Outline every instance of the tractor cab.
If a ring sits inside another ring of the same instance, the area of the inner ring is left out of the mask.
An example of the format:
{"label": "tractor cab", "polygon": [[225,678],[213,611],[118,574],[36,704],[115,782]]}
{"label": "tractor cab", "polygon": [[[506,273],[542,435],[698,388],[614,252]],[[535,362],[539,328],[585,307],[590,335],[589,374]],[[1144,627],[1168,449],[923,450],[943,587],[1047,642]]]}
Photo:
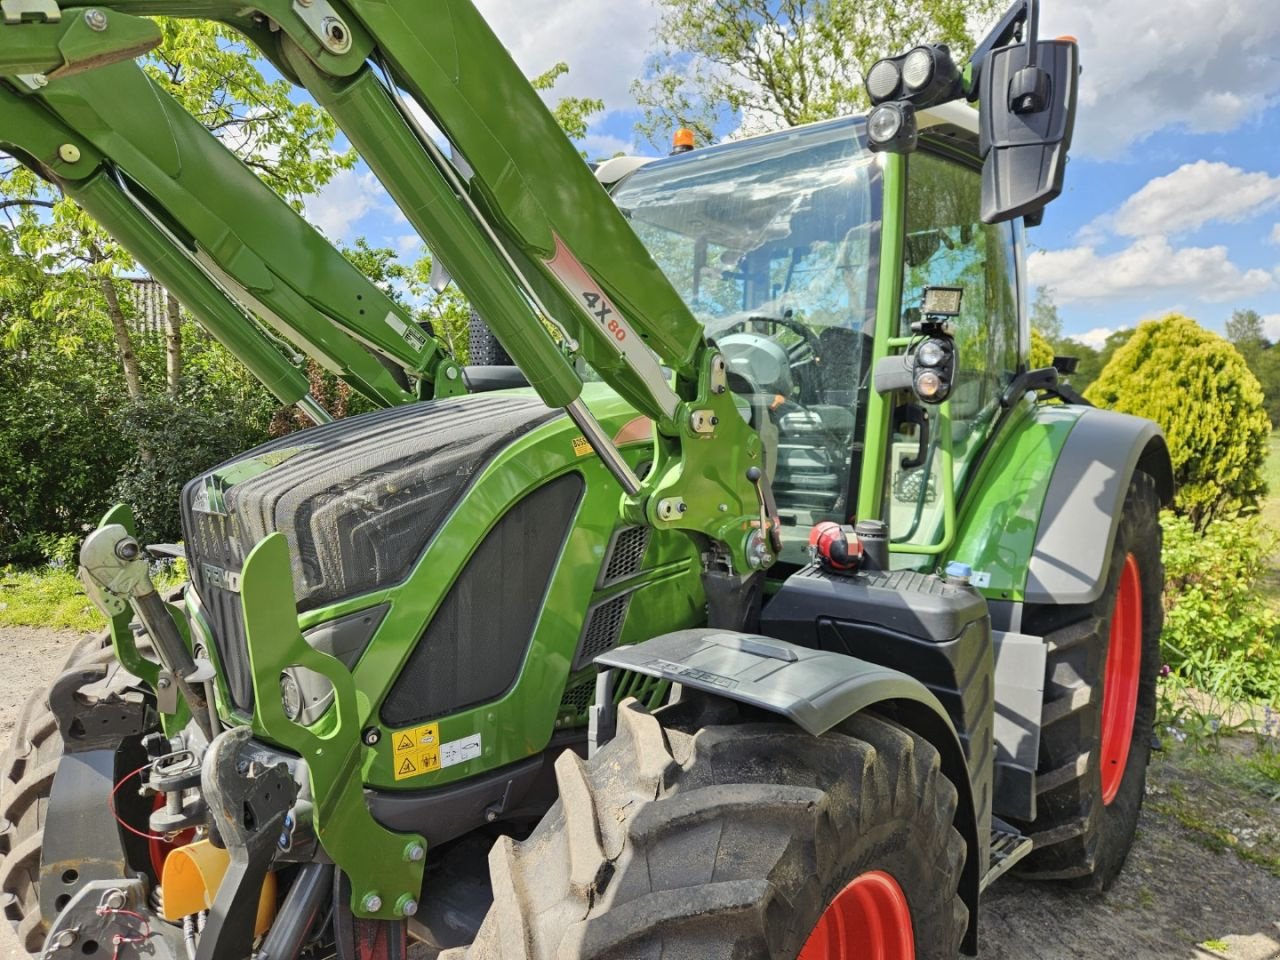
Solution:
{"label": "tractor cab", "polygon": [[[761,436],[783,532],[782,564],[790,566],[806,562],[809,530],[820,521],[854,522],[863,472],[888,478],[874,515],[887,517],[896,549],[931,548],[945,533],[945,498],[960,484],[986,437],[1001,395],[1025,363],[1029,345],[1022,301],[1020,224],[983,224],[977,111],[950,103],[918,115],[919,148],[908,157],[905,203],[897,192],[886,205],[885,154],[871,151],[865,118],[841,119],[638,164],[629,158],[604,165],[597,175],[613,184],[613,198],[669,280],[723,351],[741,414]],[[956,352],[945,406],[929,402],[907,389],[894,392],[888,417],[868,431],[875,363],[883,356],[915,350],[926,289],[958,289],[958,311],[945,326]],[[901,305],[883,313],[879,285],[901,268]],[[894,219],[905,215],[905,232],[884,228],[887,208]]]}

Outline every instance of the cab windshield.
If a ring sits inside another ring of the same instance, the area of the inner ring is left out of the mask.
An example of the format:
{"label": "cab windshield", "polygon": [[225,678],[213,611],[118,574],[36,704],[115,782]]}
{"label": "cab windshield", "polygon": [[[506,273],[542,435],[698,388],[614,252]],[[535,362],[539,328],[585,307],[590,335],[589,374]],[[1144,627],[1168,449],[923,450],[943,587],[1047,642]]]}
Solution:
{"label": "cab windshield", "polygon": [[764,439],[768,468],[784,531],[784,560],[803,563],[809,527],[823,519],[849,520],[863,427],[862,388],[870,359],[879,251],[880,180],[874,157],[866,147],[862,120],[842,120],[741,143],[728,144],[649,164],[627,178],[614,191],[615,200],[660,267],[724,353],[740,409]]}

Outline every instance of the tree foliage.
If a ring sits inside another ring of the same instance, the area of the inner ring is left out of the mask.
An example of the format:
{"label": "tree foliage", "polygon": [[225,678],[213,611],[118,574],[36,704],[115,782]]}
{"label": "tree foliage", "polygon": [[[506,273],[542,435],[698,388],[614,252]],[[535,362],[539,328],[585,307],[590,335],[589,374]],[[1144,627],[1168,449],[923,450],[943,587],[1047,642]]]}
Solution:
{"label": "tree foliage", "polygon": [[1166,658],[1177,674],[1201,690],[1231,702],[1257,698],[1280,703],[1280,617],[1259,599],[1259,584],[1270,569],[1275,537],[1257,516],[1232,522],[1218,520],[1198,531],[1190,519],[1165,513],[1163,517],[1166,612],[1162,639]]}
{"label": "tree foliage", "polygon": [[1189,318],[1174,314],[1161,320],[1141,324],[1114,356],[1085,396],[1097,405],[1155,420],[1166,434],[1178,487],[1177,508],[1200,531],[1215,518],[1232,516],[1255,507],[1265,488],[1263,473],[1270,430],[1260,386],[1235,347]]}
{"label": "tree foliage", "polygon": [[834,117],[865,107],[862,70],[881,57],[901,53],[922,42],[949,44],[959,63],[975,45],[969,26],[996,12],[1001,0],[659,0],[660,17],[655,44],[644,75],[632,88],[644,113],[637,129],[654,144],[662,144],[676,127],[692,127],[703,143],[713,143],[726,124],[735,124],[747,135]]}
{"label": "tree foliage", "polygon": [[1041,286],[1037,290],[1036,296],[1031,307],[1030,324],[1033,330],[1050,342],[1061,339],[1063,334],[1062,325],[1057,306],[1052,297],[1052,292],[1049,288]]}
{"label": "tree foliage", "polygon": [[1054,346],[1037,330],[1033,327],[1031,334],[1030,365],[1031,369],[1042,369],[1053,365],[1055,354]]}

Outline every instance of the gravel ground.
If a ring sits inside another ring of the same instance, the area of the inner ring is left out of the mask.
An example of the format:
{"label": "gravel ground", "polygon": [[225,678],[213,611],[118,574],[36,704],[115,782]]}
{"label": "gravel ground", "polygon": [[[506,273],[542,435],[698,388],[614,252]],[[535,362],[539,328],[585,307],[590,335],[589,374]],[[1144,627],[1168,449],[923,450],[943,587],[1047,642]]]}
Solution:
{"label": "gravel ground", "polygon": [[[1213,793],[1213,811],[1228,809],[1234,818],[1247,814],[1256,822],[1280,824],[1280,804],[1251,797],[1234,802],[1229,789],[1216,781],[1197,792],[1194,777],[1175,760],[1159,758],[1152,767],[1148,793],[1159,802],[1147,802],[1138,839],[1121,879],[1108,894],[1091,894],[1007,878],[997,883],[985,896],[981,919],[981,960],[1089,960],[1107,957],[1128,960],[1271,960],[1280,956],[1280,876],[1208,841],[1205,831],[1185,824],[1195,819],[1169,812],[1169,794]],[[0,749],[6,746],[18,712],[31,692],[44,687],[55,676],[77,635],[66,631],[0,628],[0,674],[9,682],[0,686]],[[7,925],[0,923],[0,959],[26,960]]]}

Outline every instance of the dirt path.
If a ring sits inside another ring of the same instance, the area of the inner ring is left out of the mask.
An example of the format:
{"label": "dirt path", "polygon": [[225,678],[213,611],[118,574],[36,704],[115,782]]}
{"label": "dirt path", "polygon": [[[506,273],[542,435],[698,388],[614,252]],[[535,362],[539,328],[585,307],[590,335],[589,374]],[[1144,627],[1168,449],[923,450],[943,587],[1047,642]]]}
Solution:
{"label": "dirt path", "polygon": [[[1115,888],[1103,896],[1011,879],[1000,880],[986,895],[981,916],[981,960],[1208,960],[1215,957],[1233,960],[1270,960],[1280,956],[1280,877],[1224,849],[1185,811],[1194,808],[1171,805],[1201,795],[1207,806],[1234,821],[1244,817],[1280,831],[1280,803],[1236,797],[1227,786],[1189,772],[1182,763],[1158,758],[1151,771],[1148,800],[1132,856]],[[0,628],[0,674],[7,682],[0,686],[0,749],[7,746],[14,720],[30,692],[46,685],[56,673],[78,635],[62,631]],[[0,960],[27,960],[6,924],[0,924]],[[1211,940],[1213,950],[1198,947]]]}

